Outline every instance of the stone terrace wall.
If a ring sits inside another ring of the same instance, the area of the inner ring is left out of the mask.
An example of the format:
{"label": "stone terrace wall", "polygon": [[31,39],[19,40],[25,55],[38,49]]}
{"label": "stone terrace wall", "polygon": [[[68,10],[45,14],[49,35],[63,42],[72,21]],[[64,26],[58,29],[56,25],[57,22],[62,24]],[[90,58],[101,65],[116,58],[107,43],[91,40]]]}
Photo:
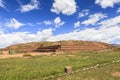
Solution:
{"label": "stone terrace wall", "polygon": [[74,46],[70,45],[72,46],[68,45],[70,46],[61,46],[61,51],[93,51],[106,50],[108,48],[103,46],[102,47],[100,46],[93,45],[91,46],[87,45],[89,46]]}

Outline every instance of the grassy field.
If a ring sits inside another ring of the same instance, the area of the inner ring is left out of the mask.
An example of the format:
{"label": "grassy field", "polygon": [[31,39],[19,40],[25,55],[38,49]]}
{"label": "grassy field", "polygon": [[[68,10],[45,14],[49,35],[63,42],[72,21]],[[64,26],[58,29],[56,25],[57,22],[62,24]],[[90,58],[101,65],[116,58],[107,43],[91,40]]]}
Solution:
{"label": "grassy field", "polygon": [[112,64],[100,67],[99,67],[95,69],[88,70],[75,73],[70,75],[66,75],[61,77],[58,77],[52,80],[120,80],[120,77],[118,76],[112,76],[112,73],[119,72],[120,72],[120,63],[115,63],[117,64]]}
{"label": "grassy field", "polygon": [[54,76],[56,77],[48,79],[49,80],[119,80],[120,78],[120,77],[114,77],[110,75],[112,72],[116,71],[120,72],[120,63],[109,64],[109,65],[98,67],[99,68],[83,71],[69,75],[64,76],[64,75],[59,77],[60,74],[64,74],[64,67],[67,66],[71,66],[73,69],[73,71],[78,71],[76,70],[81,69],[89,67],[94,66],[97,64],[102,64],[106,63],[111,62],[114,60],[120,60],[120,51],[107,51],[105,52],[86,52],[68,53],[66,51],[66,53],[55,56],[39,56],[28,58],[16,58],[4,59],[0,59],[0,80],[42,80],[42,79],[53,75]]}

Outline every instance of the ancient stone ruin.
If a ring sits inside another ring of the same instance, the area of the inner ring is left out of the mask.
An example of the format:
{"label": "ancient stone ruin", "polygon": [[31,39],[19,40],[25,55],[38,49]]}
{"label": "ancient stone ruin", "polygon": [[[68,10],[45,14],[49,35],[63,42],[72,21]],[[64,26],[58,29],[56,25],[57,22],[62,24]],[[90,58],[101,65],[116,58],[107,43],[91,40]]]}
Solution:
{"label": "ancient stone ruin", "polygon": [[68,66],[64,68],[64,72],[67,74],[71,74],[72,72],[72,67]]}
{"label": "ancient stone ruin", "polygon": [[109,50],[114,49],[113,46],[110,45],[105,43],[100,42],[84,41],[59,41],[57,42],[39,42],[31,43],[23,44],[19,44],[13,45],[3,49],[1,50],[4,51],[13,50],[18,53],[34,52],[71,52],[86,51],[96,51],[105,50]]}
{"label": "ancient stone ruin", "polygon": [[55,45],[53,46],[44,46],[46,47],[41,46],[34,51],[41,52],[54,52],[62,50],[61,49],[61,45]]}

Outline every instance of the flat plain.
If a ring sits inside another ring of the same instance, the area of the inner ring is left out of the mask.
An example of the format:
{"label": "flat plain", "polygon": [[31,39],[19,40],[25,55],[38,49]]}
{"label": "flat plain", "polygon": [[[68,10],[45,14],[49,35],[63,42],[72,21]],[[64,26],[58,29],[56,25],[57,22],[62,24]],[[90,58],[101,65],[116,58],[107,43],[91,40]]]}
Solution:
{"label": "flat plain", "polygon": [[[23,57],[16,58],[12,58],[0,59],[0,80],[44,80],[42,79],[51,80],[119,80],[120,78],[119,76],[115,76],[111,75],[114,74],[116,72],[120,72],[120,62],[114,63],[114,61],[119,61],[120,59],[120,51],[86,51],[82,52],[65,52],[60,54],[50,55],[46,55],[32,56],[28,58],[21,58]],[[64,67],[66,66],[70,66],[73,68],[73,72],[72,74],[66,75],[64,72]],[[96,65],[103,65],[104,66],[99,66],[93,69],[84,70],[85,68],[89,68]],[[111,64],[104,65],[102,64],[107,64],[105,63],[109,63]],[[81,70],[83,71],[78,71]]]}

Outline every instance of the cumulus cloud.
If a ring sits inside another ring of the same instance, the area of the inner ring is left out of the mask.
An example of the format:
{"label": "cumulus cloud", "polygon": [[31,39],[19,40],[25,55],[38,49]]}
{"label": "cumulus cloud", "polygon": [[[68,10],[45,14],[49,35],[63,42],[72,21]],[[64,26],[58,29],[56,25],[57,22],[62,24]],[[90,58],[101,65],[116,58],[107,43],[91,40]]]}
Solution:
{"label": "cumulus cloud", "polygon": [[120,16],[116,16],[116,17],[108,19],[105,20],[100,22],[101,23],[97,23],[102,27],[100,28],[107,28],[115,26],[119,25],[118,26],[120,25]]}
{"label": "cumulus cloud", "polygon": [[61,18],[60,17],[56,17],[55,19],[51,21],[49,20],[44,21],[42,22],[46,25],[51,25],[55,27],[55,29],[60,27],[61,26],[65,24],[65,22],[61,20]]}
{"label": "cumulus cloud", "polygon": [[68,33],[55,36],[52,37],[47,40],[50,41],[55,41],[70,40],[82,40],[93,41],[97,41],[110,43],[115,40],[117,39],[118,40],[119,39],[120,41],[120,34],[119,36],[120,32],[120,27],[116,26],[113,27],[102,29],[97,30],[93,28],[92,29],[88,28],[81,31],[76,32],[72,32]]}
{"label": "cumulus cloud", "polygon": [[14,18],[10,18],[12,19],[8,19],[6,22],[5,24],[4,22],[4,26],[15,29],[19,29],[20,27],[27,26],[37,26],[43,24],[39,22],[33,23],[23,23],[19,21]]}
{"label": "cumulus cloud", "polygon": [[77,9],[75,8],[77,8],[75,0],[54,0],[54,2],[52,6],[51,11],[58,14],[61,13],[65,15],[73,15],[76,11]]}
{"label": "cumulus cloud", "polygon": [[4,4],[6,3],[2,1],[4,0],[0,0],[0,7],[5,8],[6,8]]}
{"label": "cumulus cloud", "polygon": [[101,6],[102,8],[113,7],[114,7],[115,4],[120,3],[120,0],[95,0],[95,4],[97,4]]}
{"label": "cumulus cloud", "polygon": [[31,2],[25,5],[21,5],[19,10],[23,13],[26,12],[33,10],[39,9],[39,0],[31,0]]}
{"label": "cumulus cloud", "polygon": [[54,19],[54,23],[56,28],[58,28],[60,26],[64,25],[65,22],[60,19],[60,17],[58,17]]}
{"label": "cumulus cloud", "polygon": [[80,18],[88,15],[89,14],[89,10],[87,9],[83,10],[79,13],[79,16]]}
{"label": "cumulus cloud", "polygon": [[[99,27],[98,29],[92,28],[86,28],[83,30],[75,31],[63,34],[62,34],[55,36],[53,34],[53,29],[49,28],[50,29],[45,29],[41,31],[39,31],[35,34],[32,34],[28,32],[16,32],[7,34],[3,33],[2,29],[1,31],[0,29],[0,46],[1,48],[4,47],[14,44],[19,43],[33,42],[44,41],[54,41],[69,40],[79,40],[94,41],[98,41],[102,42],[111,43],[116,42],[114,41],[120,41],[120,21],[119,23],[120,16],[118,16],[108,19],[106,19],[100,22],[99,23]],[[59,20],[57,21],[55,22],[57,23],[62,22]],[[120,43],[120,42],[117,42],[119,43]]]}
{"label": "cumulus cloud", "polygon": [[120,16],[118,16],[108,19],[106,19],[100,22],[99,23],[99,27],[98,29],[92,28],[86,28],[83,30],[75,31],[59,35],[50,37],[48,40],[49,41],[54,41],[69,40],[82,40],[93,41],[97,41],[109,43],[115,43],[117,42],[114,41],[119,41],[119,42],[116,43],[118,43],[120,43],[120,23],[119,20],[120,22]]}
{"label": "cumulus cloud", "polygon": [[41,31],[38,31],[36,34],[32,34],[28,32],[16,32],[7,34],[3,33],[0,35],[0,48],[1,48],[11,45],[21,43],[34,42],[45,41],[53,35],[52,30],[50,27],[49,29],[45,29]]}
{"label": "cumulus cloud", "polygon": [[8,26],[6,27],[17,29],[21,27],[22,26],[24,26],[24,24],[18,21],[14,18],[11,18],[6,24],[5,22],[5,26]]}
{"label": "cumulus cloud", "polygon": [[74,28],[76,28],[80,27],[80,21],[78,21],[74,23]]}
{"label": "cumulus cloud", "polygon": [[95,13],[97,14],[90,15],[88,20],[83,21],[82,24],[88,25],[92,24],[90,25],[94,25],[99,21],[107,17],[105,14],[99,13]]}

